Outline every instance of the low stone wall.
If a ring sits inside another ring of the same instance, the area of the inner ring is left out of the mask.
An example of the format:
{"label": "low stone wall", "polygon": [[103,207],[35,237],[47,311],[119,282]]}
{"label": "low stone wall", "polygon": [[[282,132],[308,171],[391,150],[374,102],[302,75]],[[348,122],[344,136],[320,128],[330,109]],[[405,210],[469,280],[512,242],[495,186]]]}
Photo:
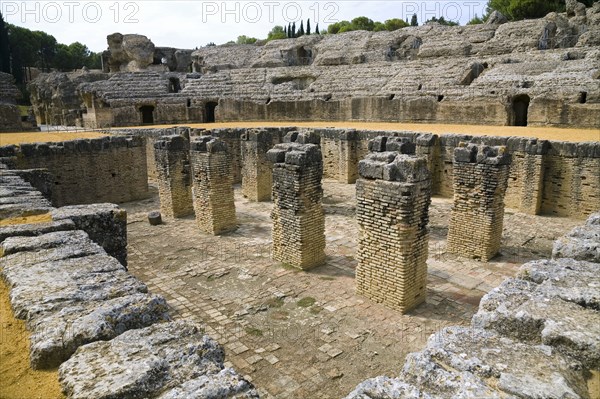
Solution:
{"label": "low stone wall", "polygon": [[[395,378],[382,376],[363,381],[345,399],[372,399],[436,397],[486,398],[491,397],[562,397],[583,398],[594,397],[586,385],[592,370],[600,371],[600,266],[599,262],[600,212],[590,217],[584,226],[576,228],[570,233],[556,242],[552,259],[532,261],[523,265],[515,278],[508,279],[483,297],[470,327],[448,327],[432,335],[423,351],[408,355],[399,376]],[[589,245],[591,239],[596,245]]]}
{"label": "low stone wall", "polygon": [[124,137],[113,136],[94,139],[83,139],[53,143],[39,143],[0,147],[0,161],[15,169],[29,169],[40,168],[47,169],[52,177],[52,203],[57,206],[103,202],[121,203],[148,197],[146,153],[143,138],[134,136]]}

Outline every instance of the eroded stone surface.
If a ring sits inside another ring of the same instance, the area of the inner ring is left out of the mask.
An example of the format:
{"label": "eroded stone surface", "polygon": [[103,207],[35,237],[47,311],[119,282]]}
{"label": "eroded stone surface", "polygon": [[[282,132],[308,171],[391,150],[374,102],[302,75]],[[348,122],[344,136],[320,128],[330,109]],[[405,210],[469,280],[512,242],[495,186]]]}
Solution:
{"label": "eroded stone surface", "polygon": [[59,368],[60,384],[70,398],[131,398],[135,397],[156,398],[167,398],[190,397],[181,395],[203,394],[207,398],[233,397],[244,398],[258,397],[251,386],[231,372],[222,372],[224,353],[220,346],[201,331],[196,325],[182,321],[157,324],[147,328],[129,331],[108,342],[97,342],[80,347],[74,355]]}

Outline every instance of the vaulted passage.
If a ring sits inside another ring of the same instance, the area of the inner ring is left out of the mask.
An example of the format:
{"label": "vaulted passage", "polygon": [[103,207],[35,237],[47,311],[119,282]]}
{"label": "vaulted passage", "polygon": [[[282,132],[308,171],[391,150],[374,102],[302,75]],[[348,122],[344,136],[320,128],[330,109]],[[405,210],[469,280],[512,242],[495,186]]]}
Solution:
{"label": "vaulted passage", "polygon": [[517,126],[527,126],[528,109],[530,101],[529,95],[519,95],[514,98],[512,104],[512,125]]}
{"label": "vaulted passage", "polygon": [[145,106],[140,107],[140,110],[142,118],[142,123],[145,124],[153,124],[154,122],[154,116],[153,114],[154,110],[154,106],[147,105]]}
{"label": "vaulted passage", "polygon": [[215,110],[218,104],[215,102],[208,102],[205,107],[206,115],[205,123],[213,123],[216,121],[215,114]]}

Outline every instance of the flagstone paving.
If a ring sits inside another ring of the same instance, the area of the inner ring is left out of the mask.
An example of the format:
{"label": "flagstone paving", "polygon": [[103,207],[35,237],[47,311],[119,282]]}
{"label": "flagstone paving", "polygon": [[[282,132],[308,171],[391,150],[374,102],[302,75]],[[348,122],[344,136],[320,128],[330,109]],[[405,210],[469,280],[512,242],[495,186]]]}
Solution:
{"label": "flagstone paving", "polygon": [[520,265],[530,260],[550,256],[553,240],[581,222],[573,219],[525,215],[508,209],[506,213],[501,254],[489,262],[480,262],[445,253],[445,249],[451,199],[434,198],[431,209],[427,302],[405,316],[355,294],[354,280],[357,228],[354,218],[355,203],[354,186],[325,179],[324,207],[326,212],[327,264],[307,272],[292,269],[270,259],[271,227],[269,202],[253,203],[242,197],[240,186],[234,188],[239,229],[218,238],[200,232],[193,217],[166,221],[160,226],[150,226],[147,220],[147,212],[160,208],[155,185],[150,199],[123,205],[128,212],[129,270],[148,285],[152,292],[164,295],[173,309],[176,318],[190,318],[204,325],[207,333],[224,345],[227,361],[256,385],[263,398],[341,398],[366,378],[386,374],[392,376],[398,374],[407,353],[421,349],[430,334],[446,325],[468,325],[482,296],[507,277],[513,276]]}

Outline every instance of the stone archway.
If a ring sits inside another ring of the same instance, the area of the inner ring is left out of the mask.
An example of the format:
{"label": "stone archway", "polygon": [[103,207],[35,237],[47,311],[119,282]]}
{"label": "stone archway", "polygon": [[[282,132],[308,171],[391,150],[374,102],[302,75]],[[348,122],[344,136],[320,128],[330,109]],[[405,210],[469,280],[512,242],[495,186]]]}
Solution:
{"label": "stone archway", "polygon": [[516,126],[527,126],[528,122],[528,109],[530,101],[530,97],[527,95],[519,95],[514,97],[512,101],[512,121],[511,125]]}
{"label": "stone archway", "polygon": [[215,114],[215,110],[218,104],[217,102],[207,102],[205,106],[205,122],[208,123],[214,123],[216,120]]}
{"label": "stone archway", "polygon": [[142,124],[153,124],[154,122],[154,111],[155,107],[151,105],[144,105],[139,108],[141,114]]}

